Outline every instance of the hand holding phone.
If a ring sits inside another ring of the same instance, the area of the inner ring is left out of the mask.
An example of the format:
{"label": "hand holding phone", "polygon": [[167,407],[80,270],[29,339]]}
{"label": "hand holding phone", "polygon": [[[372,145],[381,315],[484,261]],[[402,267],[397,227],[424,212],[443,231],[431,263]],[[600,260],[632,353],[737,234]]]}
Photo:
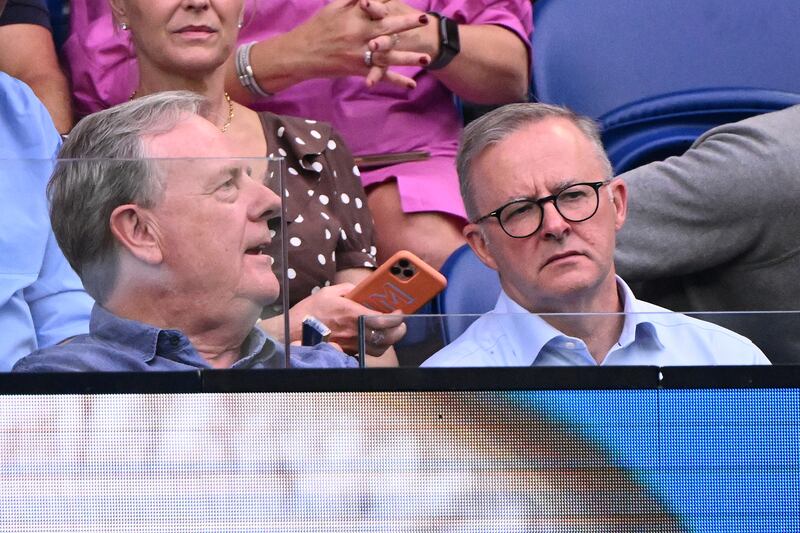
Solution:
{"label": "hand holding phone", "polygon": [[370,275],[359,283],[346,297],[370,309],[383,313],[389,313],[398,309],[404,314],[412,314],[447,286],[447,282],[445,277],[418,257],[409,251],[401,250],[395,254]]}

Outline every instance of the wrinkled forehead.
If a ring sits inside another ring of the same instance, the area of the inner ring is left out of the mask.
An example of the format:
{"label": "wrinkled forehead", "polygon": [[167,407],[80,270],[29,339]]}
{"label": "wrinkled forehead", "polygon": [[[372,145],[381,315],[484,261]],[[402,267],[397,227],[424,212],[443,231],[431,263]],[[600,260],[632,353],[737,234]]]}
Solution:
{"label": "wrinkled forehead", "polygon": [[483,151],[476,161],[473,177],[478,203],[484,198],[494,201],[531,196],[540,196],[554,193],[573,183],[601,180],[607,178],[605,167],[598,156],[596,146],[569,121],[562,119],[548,119],[524,127]]}

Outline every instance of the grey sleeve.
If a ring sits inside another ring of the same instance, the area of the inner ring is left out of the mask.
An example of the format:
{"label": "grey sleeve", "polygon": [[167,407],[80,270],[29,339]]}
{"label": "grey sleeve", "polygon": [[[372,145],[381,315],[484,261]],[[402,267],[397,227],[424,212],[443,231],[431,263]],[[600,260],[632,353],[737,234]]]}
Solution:
{"label": "grey sleeve", "polygon": [[617,272],[628,281],[640,281],[688,274],[708,269],[736,258],[740,261],[755,266],[761,261],[773,260],[776,247],[800,249],[800,238],[797,231],[798,201],[800,197],[800,105],[789,109],[753,117],[744,121],[715,128],[705,134],[683,155],[643,166],[621,175],[628,187],[628,216],[624,227],[619,231],[616,258]]}

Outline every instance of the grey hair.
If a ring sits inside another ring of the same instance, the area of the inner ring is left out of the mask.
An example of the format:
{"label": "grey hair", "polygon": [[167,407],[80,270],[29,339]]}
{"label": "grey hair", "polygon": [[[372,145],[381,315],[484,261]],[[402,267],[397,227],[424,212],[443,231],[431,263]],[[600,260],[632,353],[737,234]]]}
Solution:
{"label": "grey hair", "polygon": [[525,126],[536,123],[548,118],[562,118],[568,120],[578,128],[594,146],[598,159],[604,168],[605,178],[611,177],[613,170],[602,143],[597,123],[590,118],[579,115],[565,107],[539,103],[517,103],[503,106],[486,114],[467,125],[462,133],[456,161],[461,193],[469,220],[473,220],[480,215],[477,210],[472,182],[471,169],[473,161],[489,147],[500,142]]}
{"label": "grey hair", "polygon": [[187,91],[158,92],[88,116],[78,123],[62,146],[48,189],[51,222],[56,239],[70,264],[80,277],[88,293],[101,303],[105,301],[114,285],[117,273],[117,246],[110,229],[110,215],[116,207],[131,203],[150,208],[159,201],[163,192],[163,181],[157,165],[148,158],[143,137],[169,132],[189,113],[206,117],[209,103],[203,96]]}

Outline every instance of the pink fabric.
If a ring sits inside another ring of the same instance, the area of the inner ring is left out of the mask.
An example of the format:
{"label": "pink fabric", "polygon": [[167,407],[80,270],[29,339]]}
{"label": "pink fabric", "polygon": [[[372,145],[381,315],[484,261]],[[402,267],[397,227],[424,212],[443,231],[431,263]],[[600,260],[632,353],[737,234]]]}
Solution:
{"label": "pink fabric", "polygon": [[[283,114],[329,121],[345,139],[353,154],[366,154],[423,150],[430,152],[433,157],[426,161],[402,164],[361,173],[365,187],[392,178],[397,180],[404,211],[441,211],[465,218],[465,213],[459,192],[454,163],[458,137],[462,126],[461,119],[453,103],[453,94],[433,76],[422,68],[404,67],[396,70],[417,80],[417,88],[410,91],[384,82],[366,91],[362,77],[308,80],[283,91],[253,108]],[[72,33],[64,45],[79,113],[85,114],[128,100],[137,83],[137,73],[133,48],[128,34],[114,28],[107,0],[72,0]],[[530,0],[405,0],[419,10],[439,12],[461,23],[501,25],[515,32],[526,44],[533,29]],[[250,1],[239,43],[263,39],[292,28],[308,18],[325,4],[324,0]]]}

